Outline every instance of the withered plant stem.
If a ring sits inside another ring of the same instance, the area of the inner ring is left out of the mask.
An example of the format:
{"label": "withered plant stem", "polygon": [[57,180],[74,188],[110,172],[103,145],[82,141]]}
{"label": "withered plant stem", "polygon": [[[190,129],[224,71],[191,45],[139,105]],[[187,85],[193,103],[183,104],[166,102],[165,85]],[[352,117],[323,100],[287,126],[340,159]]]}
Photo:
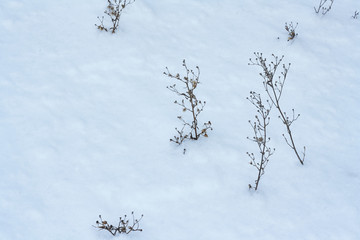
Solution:
{"label": "withered plant stem", "polygon": [[278,77],[278,80],[274,80],[278,66],[280,66],[284,56],[280,58],[272,53],[272,57],[275,59],[269,64],[267,64],[266,59],[261,55],[263,54],[258,52],[253,54],[256,56],[255,61],[250,60],[249,65],[253,65],[260,66],[263,71],[260,75],[264,78],[263,85],[270,99],[277,109],[279,113],[279,117],[283,123],[286,127],[290,142],[283,133],[284,138],[289,147],[293,149],[299,161],[302,165],[304,164],[305,154],[306,147],[304,147],[303,157],[301,158],[297,150],[290,127],[293,122],[297,120],[300,115],[295,116],[294,109],[292,109],[293,114],[291,119],[286,114],[280,107],[280,99],[283,92],[283,88],[286,80],[287,74],[291,64],[289,62],[288,66],[282,65],[283,69],[283,72],[281,72],[281,76]]}

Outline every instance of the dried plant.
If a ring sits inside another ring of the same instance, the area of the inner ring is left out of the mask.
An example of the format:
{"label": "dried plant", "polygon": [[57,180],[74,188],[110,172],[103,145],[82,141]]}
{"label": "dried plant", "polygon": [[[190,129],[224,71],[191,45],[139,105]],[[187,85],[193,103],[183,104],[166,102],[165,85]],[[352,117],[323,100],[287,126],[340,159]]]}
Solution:
{"label": "dried plant", "polygon": [[182,64],[186,71],[185,76],[180,76],[179,72],[174,75],[170,73],[167,67],[166,68],[167,72],[164,72],[165,75],[180,82],[185,85],[183,90],[179,90],[176,84],[166,87],[171,91],[182,97],[182,99],[180,102],[176,100],[174,103],[181,106],[183,112],[189,112],[192,119],[191,123],[187,122],[182,116],[178,116],[178,120],[182,121],[183,125],[181,129],[175,128],[179,136],[174,136],[174,138],[169,140],[180,145],[185,139],[198,140],[200,136],[208,137],[207,132],[209,129],[212,130],[211,123],[210,121],[204,123],[202,129],[199,128],[198,119],[199,114],[202,112],[207,102],[205,101],[198,100],[194,92],[200,83],[199,81],[200,71],[199,67],[196,66],[197,71],[196,72],[188,68],[184,59]]}
{"label": "dried plant", "polygon": [[267,134],[267,126],[269,125],[270,119],[269,114],[274,103],[267,101],[265,105],[262,100],[260,95],[255,92],[250,92],[250,97],[246,98],[257,108],[257,114],[254,122],[249,121],[250,124],[254,132],[254,136],[251,138],[248,137],[248,139],[256,143],[258,147],[261,156],[260,160],[256,160],[255,154],[247,152],[247,155],[251,158],[250,165],[255,167],[258,171],[257,178],[255,181],[255,187],[249,184],[249,188],[252,189],[252,188],[256,191],[258,188],[259,183],[262,176],[265,172],[265,168],[269,161],[270,156],[274,153],[275,149],[271,149],[268,145],[270,138]]}
{"label": "dried plant", "polygon": [[287,74],[291,64],[289,62],[288,66],[282,65],[283,70],[278,78],[274,78],[276,74],[276,72],[282,61],[284,56],[280,58],[272,54],[274,61],[271,61],[268,65],[262,53],[253,53],[256,57],[254,62],[250,57],[250,65],[260,66],[263,72],[259,75],[264,79],[263,84],[264,88],[270,99],[270,100],[278,110],[279,114],[279,118],[286,127],[289,139],[283,134],[282,134],[286,142],[290,148],[292,148],[301,164],[304,165],[305,153],[305,146],[304,149],[303,155],[301,158],[300,156],[294,142],[293,136],[290,127],[294,121],[296,121],[300,115],[300,114],[295,115],[294,109],[292,109],[292,113],[290,117],[286,112],[281,109],[280,103],[280,99],[282,94]]}
{"label": "dried plant", "polygon": [[127,219],[127,215],[126,215],[122,218],[121,216],[117,226],[110,225],[108,222],[102,219],[101,215],[99,215],[100,220],[96,221],[96,226],[93,226],[101,230],[105,230],[109,232],[114,236],[118,234],[123,234],[121,233],[128,234],[134,231],[141,231],[143,230],[139,228],[139,223],[143,217],[143,215],[141,215],[140,219],[135,219],[134,214],[134,212],[131,213],[132,217],[132,221],[131,225],[129,219]]}
{"label": "dried plant", "polygon": [[356,10],[353,16],[351,17],[354,19],[358,19],[359,13],[360,12]]}
{"label": "dried plant", "polygon": [[[319,5],[317,8],[315,6],[314,9],[317,14],[322,10],[322,15],[324,15],[331,10],[331,8],[333,4],[334,0],[329,0],[329,3],[328,1],[328,0],[320,0]],[[328,2],[329,4],[326,6],[324,5]]]}
{"label": "dried plant", "polygon": [[100,22],[100,25],[95,24],[95,25],[99,30],[108,32],[109,31],[113,34],[117,31],[119,24],[120,19],[122,12],[125,8],[127,6],[135,2],[135,0],[107,0],[108,4],[107,8],[104,12],[110,19],[112,23],[112,27],[105,27],[104,24],[104,16],[100,17],[97,17]]}
{"label": "dried plant", "polygon": [[288,25],[289,24],[285,23],[285,29],[288,33],[288,40],[286,41],[294,40],[294,38],[299,34],[295,32],[296,29],[298,25],[298,24],[297,22],[295,28],[292,22]]}

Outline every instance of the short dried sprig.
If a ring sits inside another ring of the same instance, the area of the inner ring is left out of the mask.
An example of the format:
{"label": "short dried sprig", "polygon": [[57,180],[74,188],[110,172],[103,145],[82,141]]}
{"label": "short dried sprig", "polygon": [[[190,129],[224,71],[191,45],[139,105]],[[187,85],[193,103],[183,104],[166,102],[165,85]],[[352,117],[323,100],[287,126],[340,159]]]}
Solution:
{"label": "short dried sprig", "polygon": [[[319,5],[317,8],[315,6],[314,9],[317,14],[321,11],[320,10],[322,11],[322,15],[326,15],[326,13],[327,13],[331,10],[334,0],[320,0]],[[325,4],[328,2],[328,3],[326,6]]]}
{"label": "short dried sprig", "polygon": [[354,13],[355,14],[351,17],[354,19],[358,19],[359,13],[360,12],[356,10]]}
{"label": "short dried sprig", "polygon": [[288,33],[288,40],[286,41],[294,40],[297,35],[298,37],[298,33],[295,32],[295,31],[298,25],[298,23],[296,23],[295,27],[293,23],[294,22],[290,22],[290,24],[286,23],[285,24],[285,29]]}
{"label": "short dried sprig", "polygon": [[96,27],[101,31],[103,31],[107,32],[108,30],[104,25],[104,16],[103,16],[100,18],[99,16],[97,17],[100,22],[100,25],[95,24]]}
{"label": "short dried sprig", "polygon": [[119,23],[122,12],[126,7],[127,6],[135,2],[135,0],[106,0],[108,1],[108,5],[105,11],[104,12],[110,19],[112,23],[111,27],[105,27],[104,24],[104,16],[98,18],[100,22],[100,24],[95,24],[95,25],[100,31],[111,32],[112,34],[116,33],[117,30],[119,26]]}
{"label": "short dried sprig", "polygon": [[180,82],[185,86],[180,91],[176,83],[166,87],[171,91],[182,98],[181,100],[175,100],[174,103],[180,106],[183,112],[189,112],[193,122],[187,122],[182,116],[178,116],[178,118],[183,124],[181,129],[175,128],[178,135],[175,135],[170,141],[174,142],[180,145],[186,139],[198,140],[200,136],[208,137],[207,131],[212,129],[211,122],[209,121],[203,124],[203,125],[200,129],[198,122],[198,118],[199,114],[203,111],[207,101],[198,100],[195,94],[195,90],[199,85],[200,70],[198,66],[196,66],[196,71],[188,68],[184,59],[182,66],[184,67],[186,72],[184,76],[180,76],[179,72],[175,74],[170,73],[169,69],[166,67],[167,72],[162,73],[165,75]]}
{"label": "short dried sprig", "polygon": [[130,220],[127,217],[127,215],[124,215],[124,217],[120,217],[119,222],[116,226],[110,224],[105,220],[102,219],[101,215],[99,215],[100,222],[98,219],[96,222],[96,226],[93,226],[101,230],[105,230],[112,234],[114,237],[118,234],[128,234],[131,232],[140,231],[144,231],[140,228],[139,227],[139,223],[143,217],[143,214],[139,219],[135,219],[134,214],[134,212],[131,213],[132,217],[132,221],[130,224]]}

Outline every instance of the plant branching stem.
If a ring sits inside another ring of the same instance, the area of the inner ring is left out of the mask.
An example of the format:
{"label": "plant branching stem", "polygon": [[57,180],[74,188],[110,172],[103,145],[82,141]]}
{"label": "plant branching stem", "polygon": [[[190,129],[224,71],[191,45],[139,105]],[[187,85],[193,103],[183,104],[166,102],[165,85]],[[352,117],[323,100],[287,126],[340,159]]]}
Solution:
{"label": "plant branching stem", "polygon": [[[184,92],[177,90],[176,84],[166,87],[171,91],[184,98],[180,102],[176,101],[174,103],[181,106],[184,112],[188,111],[191,112],[192,119],[191,124],[185,121],[181,116],[177,116],[183,123],[183,127],[181,131],[179,131],[176,129],[179,135],[170,140],[180,145],[185,139],[198,140],[201,135],[207,137],[207,131],[208,129],[212,130],[211,123],[210,121],[204,124],[202,129],[199,128],[198,123],[198,116],[203,110],[206,104],[205,101],[198,100],[194,92],[196,88],[199,84],[200,70],[198,66],[196,67],[197,73],[187,67],[185,60],[183,60],[183,66],[186,71],[186,76],[181,77],[179,73],[175,74],[171,74],[167,67],[166,70],[168,71],[163,73],[169,77],[177,80],[181,82],[185,85]],[[185,135],[184,135],[183,131],[185,126],[190,126],[190,133]]]}
{"label": "plant branching stem", "polygon": [[[265,168],[268,162],[270,157],[275,150],[268,147],[268,143],[270,139],[267,135],[267,126],[269,125],[270,119],[269,114],[274,103],[267,101],[268,108],[263,103],[260,95],[254,92],[250,92],[250,97],[246,98],[257,108],[258,115],[254,116],[256,120],[252,123],[250,120],[249,122],[253,129],[254,135],[253,139],[249,138],[248,139],[256,143],[259,149],[261,155],[260,162],[256,161],[255,155],[252,153],[247,153],[251,160],[250,165],[254,166],[258,171],[257,178],[255,181],[255,188],[254,186],[255,192],[258,188],[261,177],[265,172]],[[249,188],[252,188],[251,184],[249,184]]]}
{"label": "plant branching stem", "polygon": [[293,117],[291,120],[287,117],[285,112],[283,112],[280,106],[280,99],[282,94],[288,71],[290,68],[291,63],[287,67],[283,63],[283,72],[281,72],[282,78],[280,75],[278,80],[274,80],[275,75],[278,67],[281,63],[284,56],[280,58],[274,55],[271,55],[276,59],[269,64],[266,63],[266,58],[263,58],[262,53],[254,53],[256,57],[255,61],[250,60],[249,65],[255,65],[259,66],[263,69],[263,73],[260,73],[264,80],[263,83],[265,89],[271,101],[275,106],[278,110],[279,114],[279,117],[285,126],[290,139],[290,143],[286,138],[284,134],[283,135],[288,145],[294,150],[295,154],[299,161],[302,165],[304,164],[305,154],[305,146],[304,148],[303,157],[301,158],[298,152],[293,138],[292,133],[290,126],[300,115],[295,117],[293,109]]}

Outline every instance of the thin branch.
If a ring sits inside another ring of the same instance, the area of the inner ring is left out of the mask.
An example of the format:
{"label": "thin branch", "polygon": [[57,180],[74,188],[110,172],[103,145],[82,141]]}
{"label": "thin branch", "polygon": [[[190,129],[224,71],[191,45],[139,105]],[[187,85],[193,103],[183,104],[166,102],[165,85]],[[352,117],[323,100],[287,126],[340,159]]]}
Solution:
{"label": "thin branch", "polygon": [[330,3],[326,8],[325,4],[328,0],[321,0],[320,0],[319,5],[317,8],[315,6],[314,9],[317,14],[322,10],[322,15],[324,15],[331,10],[334,0],[329,0],[329,1],[331,2]]}
{"label": "thin branch", "polygon": [[351,17],[354,19],[357,19],[359,15],[359,11],[356,10],[354,13],[355,14]]}
{"label": "thin branch", "polygon": [[[162,73],[170,78],[171,78],[181,82],[185,85],[182,91],[178,89],[176,84],[166,87],[171,91],[183,98],[180,102],[174,100],[174,103],[182,107],[182,112],[190,112],[192,119],[191,123],[186,122],[181,116],[177,117],[183,122],[183,127],[181,131],[176,129],[179,135],[170,140],[180,145],[184,140],[188,138],[193,140],[197,140],[201,135],[207,138],[207,130],[212,130],[211,123],[210,121],[204,123],[202,128],[200,130],[198,123],[198,118],[199,114],[203,111],[206,104],[205,101],[198,100],[195,94],[195,90],[200,83],[199,79],[200,75],[200,70],[198,66],[196,66],[196,72],[188,68],[185,61],[184,59],[182,65],[185,69],[185,76],[181,77],[179,73],[174,74],[170,73],[169,69],[166,66],[166,72]],[[189,127],[189,133],[185,135],[183,131],[185,127]]]}
{"label": "thin branch", "polygon": [[274,77],[277,69],[280,65],[284,57],[279,58],[279,57],[272,54],[274,60],[267,64],[267,60],[263,57],[262,53],[253,53],[256,57],[254,62],[251,58],[249,65],[261,66],[263,72],[259,74],[264,78],[263,85],[268,96],[270,100],[275,107],[279,113],[279,117],[285,126],[289,137],[289,141],[284,137],[287,143],[294,151],[298,159],[303,166],[305,154],[303,154],[303,158],[300,157],[295,145],[290,127],[293,122],[297,120],[300,115],[295,116],[294,109],[292,109],[293,113],[293,118],[291,119],[287,116],[285,112],[281,109],[280,103],[280,99],[282,95],[287,75],[291,65],[289,62],[288,66],[282,64],[283,70],[277,80],[274,81]]}
{"label": "thin branch", "polygon": [[298,37],[298,33],[295,32],[295,31],[298,25],[298,23],[296,23],[295,27],[292,22],[288,25],[289,24],[285,23],[285,29],[288,33],[288,40],[286,41],[294,40],[297,35]]}
{"label": "thin branch", "polygon": [[143,217],[143,214],[139,219],[135,219],[134,214],[134,212],[132,212],[132,223],[130,226],[129,223],[130,223],[125,214],[124,218],[120,217],[120,219],[117,227],[114,226],[110,224],[106,221],[102,219],[101,215],[99,215],[99,217],[100,221],[96,221],[96,226],[92,226],[99,229],[100,230],[105,230],[112,234],[114,237],[118,234],[122,234],[123,233],[128,234],[133,231],[142,231],[142,229],[140,229],[139,223]]}
{"label": "thin branch", "polygon": [[99,16],[98,18],[100,22],[100,25],[95,24],[95,25],[99,30],[108,32],[109,31],[113,34],[116,32],[119,26],[120,18],[123,10],[129,5],[135,2],[135,0],[106,0],[108,1],[108,5],[105,11],[104,12],[110,19],[112,23],[111,27],[105,27],[103,22],[104,18],[103,16],[100,20]]}
{"label": "thin branch", "polygon": [[[246,99],[250,101],[250,103],[256,107],[258,115],[255,116],[255,121],[253,122],[249,121],[254,133],[254,137],[248,139],[256,143],[258,147],[261,156],[259,161],[257,161],[254,154],[247,152],[247,154],[251,160],[250,165],[254,166],[258,171],[257,178],[255,181],[255,185],[254,190],[257,191],[258,187],[261,177],[265,172],[265,167],[267,166],[270,157],[276,149],[272,149],[267,145],[270,139],[267,135],[267,126],[269,125],[270,119],[269,114],[273,105],[270,101],[266,101],[266,107],[261,98],[260,94],[254,92],[250,92],[250,96]],[[254,187],[249,183],[249,189]]]}

